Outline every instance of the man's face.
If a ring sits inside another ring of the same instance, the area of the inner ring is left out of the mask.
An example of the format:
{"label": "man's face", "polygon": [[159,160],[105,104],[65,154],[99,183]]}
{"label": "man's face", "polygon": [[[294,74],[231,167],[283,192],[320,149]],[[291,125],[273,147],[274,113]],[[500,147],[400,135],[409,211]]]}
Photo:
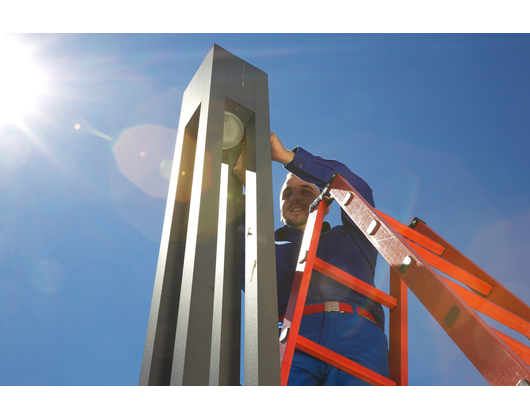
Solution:
{"label": "man's face", "polygon": [[281,210],[281,219],[286,225],[303,230],[305,229],[309,214],[309,207],[320,194],[320,192],[316,186],[310,183],[305,182],[294,176],[292,176],[287,179],[282,188],[280,196],[281,200],[280,204]]}

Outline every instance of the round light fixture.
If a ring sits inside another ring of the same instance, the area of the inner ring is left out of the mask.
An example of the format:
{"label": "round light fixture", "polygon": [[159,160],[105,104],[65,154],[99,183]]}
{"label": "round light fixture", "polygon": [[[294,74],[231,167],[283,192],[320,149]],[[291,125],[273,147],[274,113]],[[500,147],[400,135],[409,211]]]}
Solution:
{"label": "round light fixture", "polygon": [[243,124],[239,118],[234,114],[225,110],[224,121],[223,144],[223,150],[231,149],[237,145],[241,140],[243,136],[244,130]]}

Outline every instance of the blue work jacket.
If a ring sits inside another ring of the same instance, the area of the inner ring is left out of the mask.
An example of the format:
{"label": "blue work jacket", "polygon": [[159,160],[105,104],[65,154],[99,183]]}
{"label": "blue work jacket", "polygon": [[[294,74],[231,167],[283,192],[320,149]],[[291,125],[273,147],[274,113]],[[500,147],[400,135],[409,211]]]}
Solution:
{"label": "blue work jacket", "polygon": [[[373,286],[376,262],[378,252],[349,217],[341,210],[342,224],[329,229],[329,224],[324,223],[317,252],[317,257]],[[356,175],[340,162],[323,159],[310,153],[299,146],[295,150],[295,159],[284,167],[301,179],[314,184],[322,190],[336,171],[340,174],[375,208],[371,189],[365,181]],[[279,316],[285,314],[291,290],[304,231],[288,226],[284,226],[275,231],[276,249],[277,279]],[[380,304],[328,277],[316,271],[313,271],[307,295],[306,304],[322,303],[326,301],[338,301],[362,307],[370,311],[377,321],[380,328],[384,330],[384,313]]]}

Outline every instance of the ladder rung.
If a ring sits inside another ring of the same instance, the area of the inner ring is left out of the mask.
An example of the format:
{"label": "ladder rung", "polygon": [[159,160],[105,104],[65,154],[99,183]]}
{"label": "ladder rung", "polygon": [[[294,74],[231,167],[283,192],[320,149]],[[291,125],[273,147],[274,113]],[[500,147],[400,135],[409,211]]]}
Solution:
{"label": "ladder rung", "polygon": [[378,215],[385,219],[385,221],[389,223],[394,230],[401,235],[429,250],[437,255],[441,256],[444,252],[446,248],[442,245],[431,239],[425,236],[413,229],[401,223],[382,212],[374,208]]}
{"label": "ladder rung", "polygon": [[315,258],[313,268],[318,271],[328,276],[350,288],[389,308],[393,309],[399,305],[397,299],[383,292],[361,280],[316,257]]}
{"label": "ladder rung", "polygon": [[338,354],[302,336],[298,335],[296,347],[305,352],[352,375],[373,385],[397,386],[397,383],[373,371]]}
{"label": "ladder rung", "polygon": [[470,287],[471,288],[487,296],[493,288],[490,284],[485,282],[477,277],[473,275],[453,264],[415,244],[409,241],[409,243],[428,264]]}
{"label": "ladder rung", "polygon": [[472,308],[521,333],[530,339],[530,326],[527,321],[519,317],[497,305],[467,290],[461,286],[442,276],[442,277],[454,291],[458,293]]}

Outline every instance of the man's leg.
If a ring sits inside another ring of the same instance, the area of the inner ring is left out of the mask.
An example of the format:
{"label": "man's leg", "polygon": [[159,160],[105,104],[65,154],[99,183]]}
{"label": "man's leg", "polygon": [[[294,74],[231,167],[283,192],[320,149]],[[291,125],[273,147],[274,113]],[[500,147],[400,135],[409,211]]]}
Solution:
{"label": "man's leg", "polygon": [[[321,385],[326,376],[322,374],[322,369],[326,364],[314,357],[297,349],[294,354],[287,386],[312,386]],[[310,340],[319,343],[322,332],[324,313],[307,315],[302,318],[299,334]]]}
{"label": "man's leg", "polygon": [[[326,315],[321,342],[323,346],[355,362],[388,378],[388,344],[386,336],[382,330],[370,321],[358,315],[331,313]],[[369,385],[369,384],[333,366],[328,365],[327,376],[323,385],[335,385],[339,386],[350,385]]]}

